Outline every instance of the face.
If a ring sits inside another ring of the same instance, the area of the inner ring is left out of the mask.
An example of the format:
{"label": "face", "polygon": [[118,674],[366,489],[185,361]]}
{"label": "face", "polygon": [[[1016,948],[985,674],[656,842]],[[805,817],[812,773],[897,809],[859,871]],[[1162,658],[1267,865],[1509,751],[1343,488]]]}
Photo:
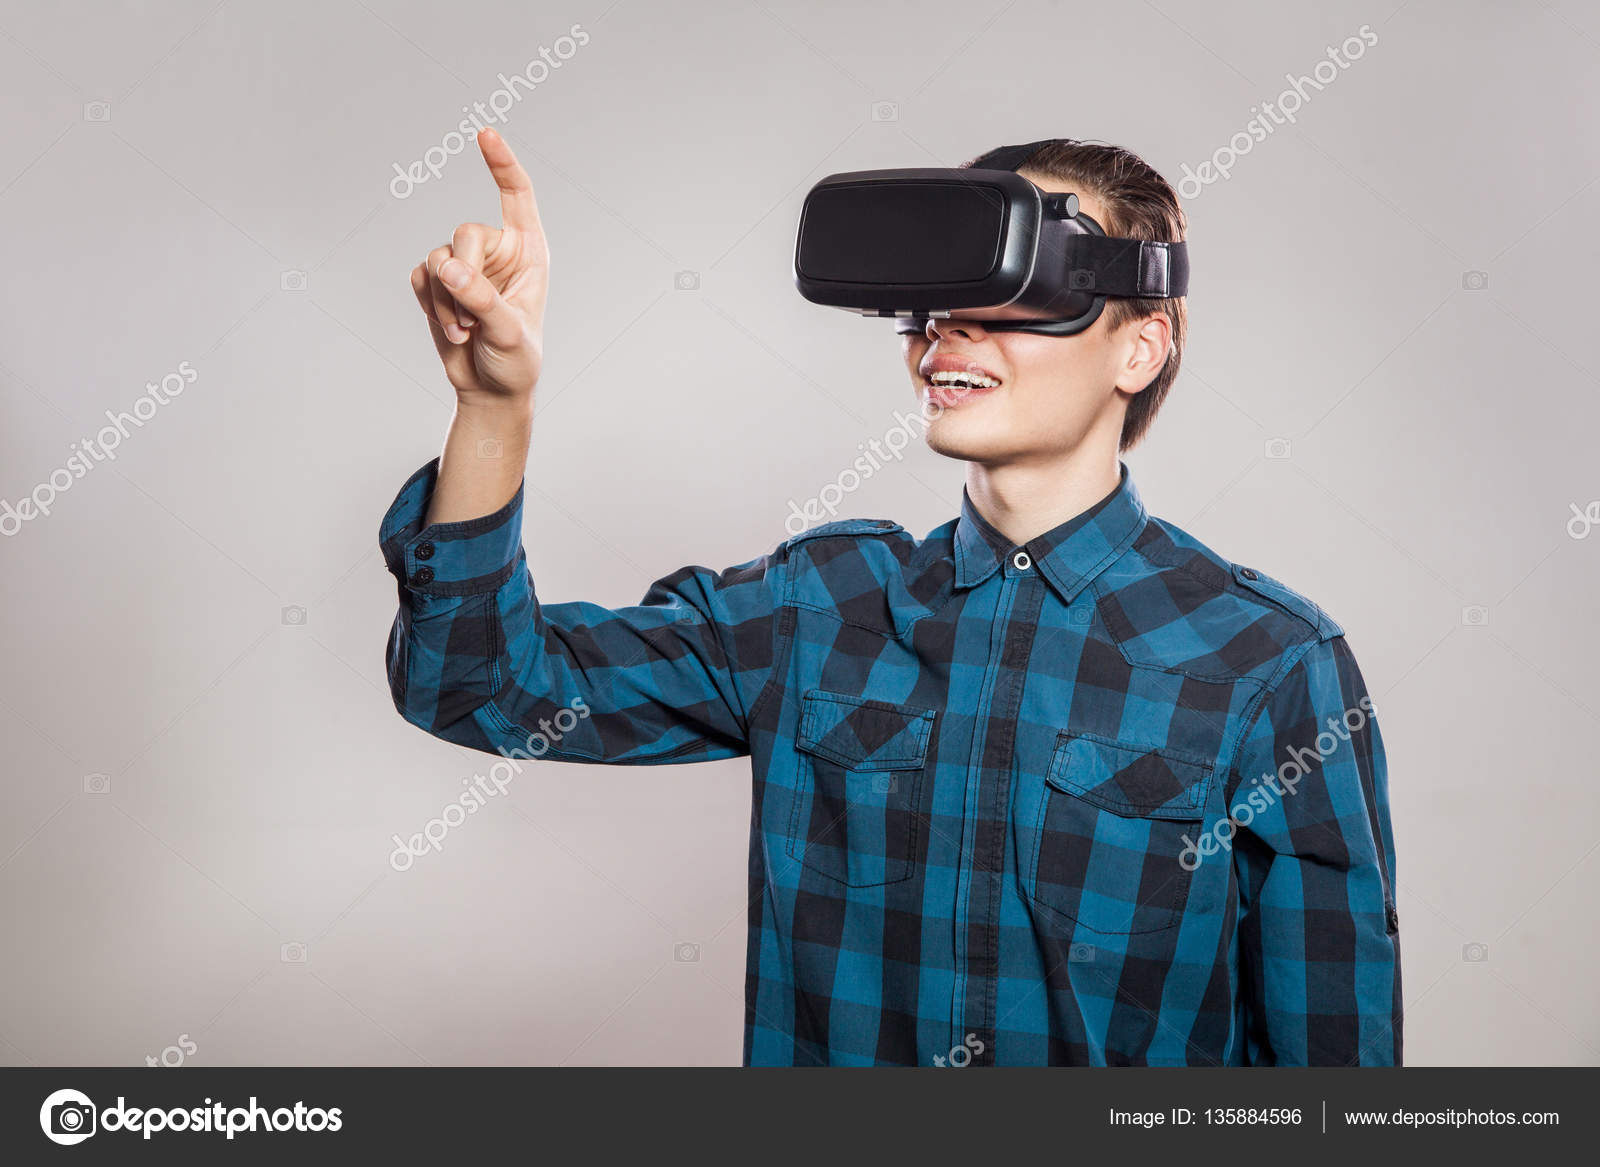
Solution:
{"label": "face", "polygon": [[[1112,332],[1105,313],[1089,328],[1074,336],[1053,337],[1021,332],[989,332],[983,322],[1006,316],[1004,308],[963,312],[948,319],[930,319],[923,333],[902,337],[903,357],[920,404],[931,419],[927,437],[930,448],[947,456],[992,467],[1016,463],[1054,460],[1089,446],[1116,453],[1127,403],[1155,377],[1165,360],[1171,333],[1164,317],[1130,321]],[[1072,186],[1024,170],[1023,174],[1045,191],[1077,191],[1082,211],[1104,225],[1106,210],[1098,198]],[[952,374],[966,374],[976,382],[949,384]]]}

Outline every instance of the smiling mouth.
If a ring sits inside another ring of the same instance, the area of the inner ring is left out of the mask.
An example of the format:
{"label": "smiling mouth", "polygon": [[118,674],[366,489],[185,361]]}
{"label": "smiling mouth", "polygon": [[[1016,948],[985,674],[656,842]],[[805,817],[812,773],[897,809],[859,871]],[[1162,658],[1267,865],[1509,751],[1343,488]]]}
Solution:
{"label": "smiling mouth", "polygon": [[928,375],[924,380],[934,384],[962,388],[994,388],[1000,385],[1000,380],[976,371],[937,371]]}
{"label": "smiling mouth", "polygon": [[952,407],[989,393],[1001,387],[1002,383],[999,379],[977,371],[940,370],[932,372],[923,376],[924,394],[926,398],[942,407]]}

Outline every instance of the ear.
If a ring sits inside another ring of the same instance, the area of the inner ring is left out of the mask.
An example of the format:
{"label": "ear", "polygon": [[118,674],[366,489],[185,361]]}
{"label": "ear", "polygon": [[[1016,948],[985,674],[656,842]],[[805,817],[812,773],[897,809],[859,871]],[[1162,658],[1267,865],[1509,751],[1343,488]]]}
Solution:
{"label": "ear", "polygon": [[1143,391],[1155,378],[1164,366],[1170,351],[1172,336],[1171,322],[1164,313],[1155,313],[1142,318],[1126,322],[1119,331],[1125,333],[1127,358],[1118,375],[1115,385],[1118,389],[1131,395]]}

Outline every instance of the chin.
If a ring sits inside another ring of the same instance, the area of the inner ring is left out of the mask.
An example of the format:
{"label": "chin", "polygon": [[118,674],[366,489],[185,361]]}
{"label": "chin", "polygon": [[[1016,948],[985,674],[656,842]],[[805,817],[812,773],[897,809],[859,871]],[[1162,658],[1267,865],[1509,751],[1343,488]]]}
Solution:
{"label": "chin", "polygon": [[1018,453],[1016,436],[998,430],[994,427],[961,423],[968,420],[941,416],[929,429],[926,440],[931,451],[946,457],[973,462],[988,462],[1003,461]]}

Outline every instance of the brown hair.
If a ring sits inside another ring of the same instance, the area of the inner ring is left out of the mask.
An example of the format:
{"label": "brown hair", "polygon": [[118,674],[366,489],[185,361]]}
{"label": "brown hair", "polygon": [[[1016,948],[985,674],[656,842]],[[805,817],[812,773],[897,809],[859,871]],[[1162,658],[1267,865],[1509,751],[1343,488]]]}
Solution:
{"label": "brown hair", "polygon": [[[1108,235],[1174,243],[1186,239],[1186,220],[1175,191],[1155,169],[1129,150],[1108,144],[1057,138],[1042,145],[1015,168],[1079,187],[1079,193],[1093,193],[1106,209],[1101,226]],[[1171,347],[1164,365],[1147,387],[1131,399],[1124,422],[1119,449],[1128,450],[1144,436],[1178,374],[1186,337],[1186,298],[1167,299],[1143,298],[1109,298],[1105,312],[1107,327],[1114,330],[1129,321],[1155,314],[1165,315],[1171,324]]]}

